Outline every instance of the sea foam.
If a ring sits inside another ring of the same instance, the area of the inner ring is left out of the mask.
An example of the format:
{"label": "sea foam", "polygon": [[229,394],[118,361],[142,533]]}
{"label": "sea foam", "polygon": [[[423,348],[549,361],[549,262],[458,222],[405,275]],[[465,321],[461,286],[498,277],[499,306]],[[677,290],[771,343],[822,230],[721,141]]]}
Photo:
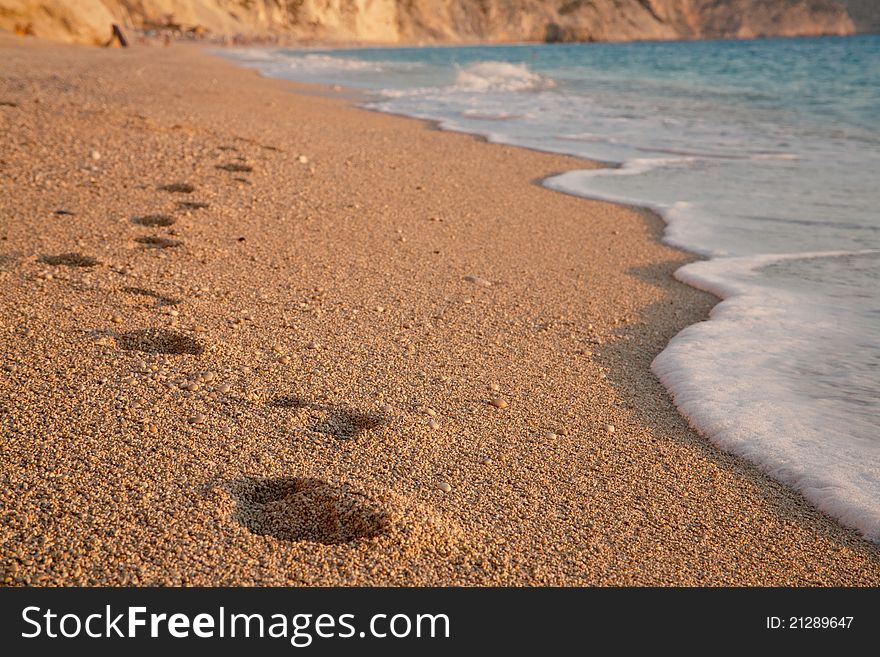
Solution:
{"label": "sea foam", "polygon": [[720,447],[752,461],[774,477],[798,489],[820,509],[859,530],[870,539],[880,542],[880,443],[876,439],[876,425],[846,414],[846,409],[791,386],[792,377],[809,375],[802,368],[804,357],[824,348],[833,353],[837,342],[858,337],[842,335],[841,326],[848,318],[826,313],[811,295],[765,285],[757,273],[763,267],[784,261],[878,255],[875,250],[855,253],[838,252],[771,255],[698,261],[678,269],[677,279],[724,299],[711,312],[710,319],[682,330],[653,361],[652,370],[671,392],[676,405],[692,426]]}
{"label": "sea foam", "polygon": [[554,87],[554,81],[531,71],[526,64],[521,64],[493,61],[485,61],[471,64],[457,68],[454,88],[464,91],[520,91],[530,89]]}

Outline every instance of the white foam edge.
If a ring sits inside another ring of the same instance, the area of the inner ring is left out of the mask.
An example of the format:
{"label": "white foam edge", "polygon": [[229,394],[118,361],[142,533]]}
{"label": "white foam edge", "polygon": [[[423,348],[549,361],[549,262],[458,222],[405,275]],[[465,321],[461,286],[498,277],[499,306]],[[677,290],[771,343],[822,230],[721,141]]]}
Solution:
{"label": "white foam edge", "polygon": [[[712,310],[708,321],[690,325],[681,331],[652,362],[652,371],[670,393],[679,412],[699,434],[723,450],[751,462],[768,475],[800,492],[809,502],[844,525],[856,529],[871,541],[880,541],[880,443],[872,460],[857,452],[844,455],[830,435],[826,444],[812,432],[805,413],[797,413],[805,401],[792,396],[784,384],[767,379],[734,381],[732,371],[720,371],[716,380],[708,380],[701,364],[718,358],[717,348],[729,348],[736,335],[761,336],[759,325],[750,330],[749,322],[783,321],[806,322],[814,319],[787,293],[749,282],[749,277],[761,268],[787,260],[801,260],[878,254],[880,250],[830,251],[735,256],[693,248],[693,223],[685,220],[690,204],[659,205],[642,199],[601,193],[590,183],[602,176],[638,175],[657,167],[691,163],[699,157],[639,158],[614,169],[574,170],[543,180],[548,188],[585,198],[650,208],[666,222],[664,242],[709,259],[689,263],[674,272],[677,280],[722,299]],[[748,406],[749,424],[741,415],[732,416],[730,399]],[[762,372],[749,367],[754,376]],[[723,386],[722,392],[713,396]]]}
{"label": "white foam edge", "polygon": [[[796,397],[783,382],[773,381],[772,372],[755,366],[763,360],[785,357],[785,350],[796,348],[797,342],[784,327],[817,321],[810,308],[799,305],[800,299],[749,281],[749,275],[761,268],[782,261],[878,254],[876,250],[776,254],[712,259],[691,263],[675,271],[676,279],[723,299],[711,311],[709,321],[693,324],[676,335],[652,363],[652,371],[672,395],[675,405],[695,430],[722,449],[754,463],[767,474],[801,492],[817,508],[877,543],[880,537],[880,443],[869,455],[860,450],[845,451],[850,435],[821,425],[804,400]],[[710,358],[718,366],[718,349],[728,350],[717,371],[706,369],[705,364]],[[746,357],[754,359],[737,371],[737,366]],[[785,344],[772,344],[775,337]],[[760,344],[748,345],[761,337]]]}

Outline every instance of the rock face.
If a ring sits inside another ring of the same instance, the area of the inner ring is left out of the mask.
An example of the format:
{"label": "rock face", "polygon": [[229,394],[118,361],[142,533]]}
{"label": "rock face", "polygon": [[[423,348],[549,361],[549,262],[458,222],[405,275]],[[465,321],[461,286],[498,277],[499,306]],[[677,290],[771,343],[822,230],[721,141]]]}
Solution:
{"label": "rock face", "polygon": [[31,34],[53,40],[95,44],[107,42],[111,35],[110,24],[116,20],[114,16],[100,0],[78,0],[74,3],[63,0],[0,0],[0,28],[21,33]]}
{"label": "rock face", "polygon": [[757,37],[830,34],[843,35],[880,28],[880,4],[875,0],[74,0],[0,0],[0,28],[32,33],[45,38],[84,43],[102,43],[109,40],[112,21],[135,28],[168,25],[200,29],[217,35],[278,36],[307,41],[392,43],[552,41],[611,41]]}
{"label": "rock face", "polygon": [[880,1],[876,0],[843,0],[843,3],[848,11],[857,31],[861,33],[880,33]]}

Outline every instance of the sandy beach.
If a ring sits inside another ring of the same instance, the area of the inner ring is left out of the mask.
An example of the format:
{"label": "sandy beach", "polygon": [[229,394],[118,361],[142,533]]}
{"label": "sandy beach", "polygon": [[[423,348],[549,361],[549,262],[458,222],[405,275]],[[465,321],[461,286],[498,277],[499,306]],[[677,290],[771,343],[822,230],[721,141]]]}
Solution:
{"label": "sandy beach", "polygon": [[747,463],[721,452],[690,429],[650,370],[651,360],[679,330],[706,317],[716,299],[675,282],[671,274],[692,257],[660,243],[662,221],[647,211],[565,196],[539,186],[545,176],[589,165],[579,160],[484,142],[416,121],[362,111],[331,91],[266,79],[191,45],[104,50],[0,36],[0,410],[0,580],[7,585],[879,585],[880,551]]}

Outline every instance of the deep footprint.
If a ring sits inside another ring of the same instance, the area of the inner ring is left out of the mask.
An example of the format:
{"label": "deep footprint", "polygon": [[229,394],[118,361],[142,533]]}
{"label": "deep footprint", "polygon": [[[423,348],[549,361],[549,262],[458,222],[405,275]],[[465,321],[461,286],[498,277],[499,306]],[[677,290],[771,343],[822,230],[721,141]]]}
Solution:
{"label": "deep footprint", "polygon": [[122,349],[157,354],[168,354],[179,355],[188,354],[197,356],[203,353],[204,347],[196,340],[186,335],[165,329],[144,329],[124,333],[117,336],[117,343]]}
{"label": "deep footprint", "polygon": [[254,534],[273,537],[285,541],[308,541],[330,545],[343,544],[362,539],[374,538],[386,532],[390,523],[389,514],[363,494],[351,491],[348,486],[335,486],[322,480],[307,478],[280,477],[265,479],[246,478],[232,483],[229,488],[237,503],[232,517]]}
{"label": "deep footprint", "polygon": [[154,214],[138,217],[131,218],[132,223],[143,226],[152,227],[165,227],[170,226],[176,223],[176,219],[168,215],[160,214]]}
{"label": "deep footprint", "polygon": [[39,258],[41,262],[54,266],[83,267],[93,267],[101,263],[95,257],[87,256],[77,253],[65,253],[58,255],[44,255]]}
{"label": "deep footprint", "polygon": [[147,236],[143,237],[137,238],[134,241],[145,246],[152,248],[172,248],[181,246],[183,243],[182,241],[154,236]]}
{"label": "deep footprint", "polygon": [[184,193],[188,194],[194,192],[196,188],[192,185],[187,183],[172,183],[160,186],[159,185],[158,190],[174,193]]}

